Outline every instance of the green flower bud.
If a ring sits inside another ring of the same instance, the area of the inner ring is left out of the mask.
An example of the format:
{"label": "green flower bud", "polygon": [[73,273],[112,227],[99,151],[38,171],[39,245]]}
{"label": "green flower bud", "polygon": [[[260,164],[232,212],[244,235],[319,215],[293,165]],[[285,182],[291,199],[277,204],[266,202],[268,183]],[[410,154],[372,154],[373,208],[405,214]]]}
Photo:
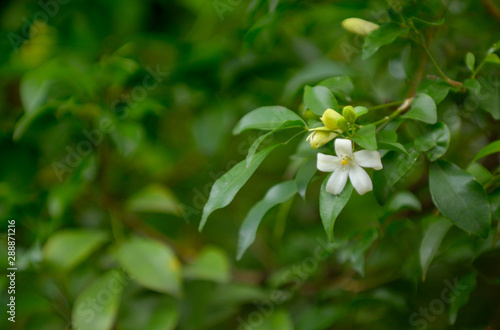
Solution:
{"label": "green flower bud", "polygon": [[373,31],[379,28],[379,25],[359,18],[350,18],[343,20],[341,24],[345,30],[361,35],[366,36],[370,34]]}
{"label": "green flower bud", "polygon": [[355,123],[356,119],[357,119],[357,115],[352,106],[345,106],[343,109],[343,116],[346,120],[347,122],[351,123]]}
{"label": "green flower bud", "polygon": [[313,149],[316,149],[320,147],[334,139],[337,135],[338,134],[332,132],[320,130],[316,130],[307,137],[306,141],[309,141]]}
{"label": "green flower bud", "polygon": [[338,128],[345,132],[349,130],[348,124],[347,120],[343,117],[341,117],[337,119],[336,124]]}
{"label": "green flower bud", "polygon": [[336,123],[337,119],[342,117],[339,113],[332,109],[328,109],[322,114],[324,115],[320,118],[321,120],[327,128],[333,131],[337,130],[339,128]]}

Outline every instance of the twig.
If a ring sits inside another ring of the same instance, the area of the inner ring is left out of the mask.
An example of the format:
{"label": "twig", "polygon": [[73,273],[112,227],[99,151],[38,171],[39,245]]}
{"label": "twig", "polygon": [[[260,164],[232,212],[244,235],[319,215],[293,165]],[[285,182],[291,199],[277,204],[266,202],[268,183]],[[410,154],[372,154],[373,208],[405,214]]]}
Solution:
{"label": "twig", "polygon": [[374,123],[373,124],[377,126],[378,125],[382,125],[376,130],[379,130],[386,124],[398,116],[410,107],[412,102],[413,102],[414,97],[412,95],[412,97],[405,99],[401,105],[390,115],[385,117]]}

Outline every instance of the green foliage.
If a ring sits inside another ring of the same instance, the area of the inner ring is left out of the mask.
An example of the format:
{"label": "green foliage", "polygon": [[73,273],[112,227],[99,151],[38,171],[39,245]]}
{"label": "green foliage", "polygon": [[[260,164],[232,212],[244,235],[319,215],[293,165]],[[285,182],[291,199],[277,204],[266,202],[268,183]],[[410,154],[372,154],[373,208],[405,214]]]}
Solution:
{"label": "green foliage", "polygon": [[321,116],[326,109],[338,109],[338,104],[336,99],[332,92],[327,88],[323,86],[314,86],[316,87],[305,86],[304,91],[304,99],[303,101],[305,109],[308,109],[320,116]]}
{"label": "green foliage", "polygon": [[351,184],[346,185],[346,186],[341,194],[337,196],[332,195],[326,191],[326,184],[330,176],[328,176],[323,182],[321,188],[319,204],[320,210],[320,214],[323,225],[329,241],[333,243],[334,237],[334,226],[337,218],[340,213],[347,203],[351,195],[353,188]]}
{"label": "green foliage", "polygon": [[474,157],[473,162],[475,162],[482,158],[487,156],[491,154],[500,152],[500,140],[496,141],[495,141],[489,144],[479,151],[477,155]]}
{"label": "green foliage", "polygon": [[239,235],[237,255],[237,259],[241,259],[244,253],[255,240],[257,230],[264,216],[270,209],[278,204],[284,203],[295,195],[297,191],[297,186],[295,181],[287,181],[271,187],[262,200],[256,203],[248,213],[241,226]]}
{"label": "green foliage", "polygon": [[409,118],[424,122],[430,124],[436,123],[437,119],[436,105],[433,99],[428,95],[423,93],[419,93],[415,98],[412,103],[411,109],[401,117],[405,118]]}
{"label": "green foliage", "polygon": [[445,154],[448,149],[450,141],[450,132],[447,125],[443,122],[439,122],[433,125],[429,125],[423,129],[422,135],[419,136],[415,141],[415,148],[422,152],[426,153],[430,161],[434,161],[440,158]]}
{"label": "green foliage", "polygon": [[407,34],[410,30],[407,28],[403,28],[397,24],[388,24],[380,26],[381,27],[368,35],[365,40],[362,51],[362,55],[363,59],[367,59],[377,52],[381,46],[387,45],[392,43],[400,36]]}
{"label": "green foliage", "polygon": [[447,217],[456,225],[469,233],[481,236],[484,238],[487,237],[490,227],[491,215],[491,211],[486,194],[482,186],[468,173],[452,163],[444,161],[437,161],[431,165],[430,169],[429,180],[430,191],[435,204],[443,214]]}
{"label": "green foliage", "polygon": [[282,128],[301,126],[305,125],[301,118],[289,109],[279,106],[273,106],[271,107],[262,107],[254,110],[246,115],[241,119],[233,130],[233,134],[239,134],[244,131],[249,129],[272,130]]}
{"label": "green foliage", "polygon": [[132,278],[145,287],[155,291],[171,294],[177,296],[181,294],[181,271],[179,262],[170,248],[162,243],[137,237],[134,237],[119,245],[117,253],[120,264],[123,268]]}
{"label": "green foliage", "polygon": [[203,229],[209,215],[214,211],[228,205],[234,198],[237,193],[248,180],[262,162],[269,154],[272,151],[279,145],[272,145],[261,151],[256,154],[251,163],[247,167],[246,161],[242,161],[235,166],[216,181],[212,187],[209,198],[203,209],[203,215],[199,226],[200,230]]}
{"label": "green foliage", "polygon": [[223,251],[217,248],[209,247],[203,249],[193,263],[185,268],[183,272],[185,277],[189,279],[204,280],[225,283],[230,280],[230,263],[227,257]]}
{"label": "green foliage", "polygon": [[[113,270],[98,278],[82,291],[75,301],[72,314],[73,322],[72,327],[79,329],[112,329],[117,315],[121,296],[121,289],[110,285],[115,284],[119,275],[117,271]],[[92,306],[90,302],[101,296],[105,296],[106,304],[97,310]]]}
{"label": "green foliage", "polygon": [[44,259],[48,262],[64,271],[69,270],[88,258],[90,254],[100,247],[106,240],[106,233],[100,231],[81,229],[73,230],[59,231],[48,240],[44,246],[43,253]]}
{"label": "green foliage", "polygon": [[436,218],[432,217],[429,224],[427,229],[424,234],[421,244],[420,249],[420,263],[422,270],[422,276],[424,280],[426,276],[428,269],[438,250],[444,237],[450,228],[451,228],[452,224],[448,219],[444,218]]}
{"label": "green foliage", "polygon": [[377,145],[377,141],[375,135],[375,125],[366,125],[368,126],[364,126],[358,130],[352,138],[353,141],[362,147],[369,150],[377,150],[378,146]]}

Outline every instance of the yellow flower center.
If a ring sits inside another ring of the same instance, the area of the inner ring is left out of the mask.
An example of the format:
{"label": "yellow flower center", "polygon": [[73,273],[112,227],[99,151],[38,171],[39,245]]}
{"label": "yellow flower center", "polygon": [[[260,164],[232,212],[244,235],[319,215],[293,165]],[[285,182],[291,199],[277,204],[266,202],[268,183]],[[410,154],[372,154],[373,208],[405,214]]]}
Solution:
{"label": "yellow flower center", "polygon": [[345,157],[342,157],[341,164],[344,166],[348,165],[351,162],[351,158],[347,156],[343,156]]}

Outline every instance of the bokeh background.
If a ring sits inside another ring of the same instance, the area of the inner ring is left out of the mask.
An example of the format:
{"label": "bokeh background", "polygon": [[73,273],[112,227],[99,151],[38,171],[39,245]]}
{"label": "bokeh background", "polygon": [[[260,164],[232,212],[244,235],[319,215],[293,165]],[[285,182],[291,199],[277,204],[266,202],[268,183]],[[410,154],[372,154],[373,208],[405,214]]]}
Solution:
{"label": "bokeh background", "polygon": [[[452,228],[423,282],[417,255],[425,224],[418,210],[433,208],[421,181],[425,167],[417,166],[401,184],[417,193],[423,202],[391,216],[390,225],[380,227],[391,211],[377,204],[373,195],[353,197],[337,221],[335,253],[323,256],[326,238],[318,212],[319,179],[311,184],[305,201],[298,197],[272,210],[264,219],[255,243],[239,262],[235,258],[239,226],[251,206],[261,198],[270,186],[291,177],[299,165],[289,160],[299,141],[278,149],[266,160],[229,207],[214,213],[201,234],[197,227],[212,184],[221,174],[243,159],[257,134],[254,130],[235,137],[230,132],[239,118],[256,107],[281,104],[301,113],[302,87],[333,76],[350,76],[353,82],[352,99],[366,107],[402,99],[411,79],[406,69],[412,60],[412,49],[402,42],[384,48],[368,62],[360,58],[363,39],[343,30],[339,22],[348,17],[361,17],[378,23],[387,19],[387,1],[189,0],[63,0],[37,1],[17,0],[0,3],[0,217],[4,234],[8,219],[16,219],[17,286],[16,291],[16,324],[7,321],[5,311],[0,319],[1,328],[24,329],[69,329],[79,303],[108,289],[106,278],[114,268],[126,279],[118,294],[102,294],[95,307],[89,306],[93,329],[235,329],[246,326],[255,329],[401,329],[423,326],[409,320],[421,308],[429,309],[450,281],[464,277],[472,268],[479,271],[475,292],[465,297],[454,327],[458,329],[497,329],[500,323],[498,249],[480,257],[482,240],[465,240],[462,231]],[[418,1],[424,19],[435,20],[445,16],[446,21],[433,36],[432,46],[436,57],[451,76],[463,74],[463,59],[467,51],[482,53],[499,37],[500,20],[490,5],[496,1]],[[465,119],[455,112],[448,117],[453,135],[464,136],[450,147],[450,158],[464,166],[461,156],[472,157],[487,141],[468,126],[469,120],[489,125],[488,115],[474,113]],[[430,328],[449,328],[450,305],[435,303],[429,318],[419,315]],[[7,303],[7,277],[0,277],[2,307]],[[6,237],[2,235],[0,249],[7,255]],[[440,105],[441,113],[453,105],[449,100]],[[161,275],[173,276],[166,284],[156,278]],[[159,267],[148,268],[142,263],[146,258]],[[2,274],[7,267],[6,257],[0,260]],[[487,168],[497,161],[488,159]],[[282,300],[273,300],[278,291]]]}

